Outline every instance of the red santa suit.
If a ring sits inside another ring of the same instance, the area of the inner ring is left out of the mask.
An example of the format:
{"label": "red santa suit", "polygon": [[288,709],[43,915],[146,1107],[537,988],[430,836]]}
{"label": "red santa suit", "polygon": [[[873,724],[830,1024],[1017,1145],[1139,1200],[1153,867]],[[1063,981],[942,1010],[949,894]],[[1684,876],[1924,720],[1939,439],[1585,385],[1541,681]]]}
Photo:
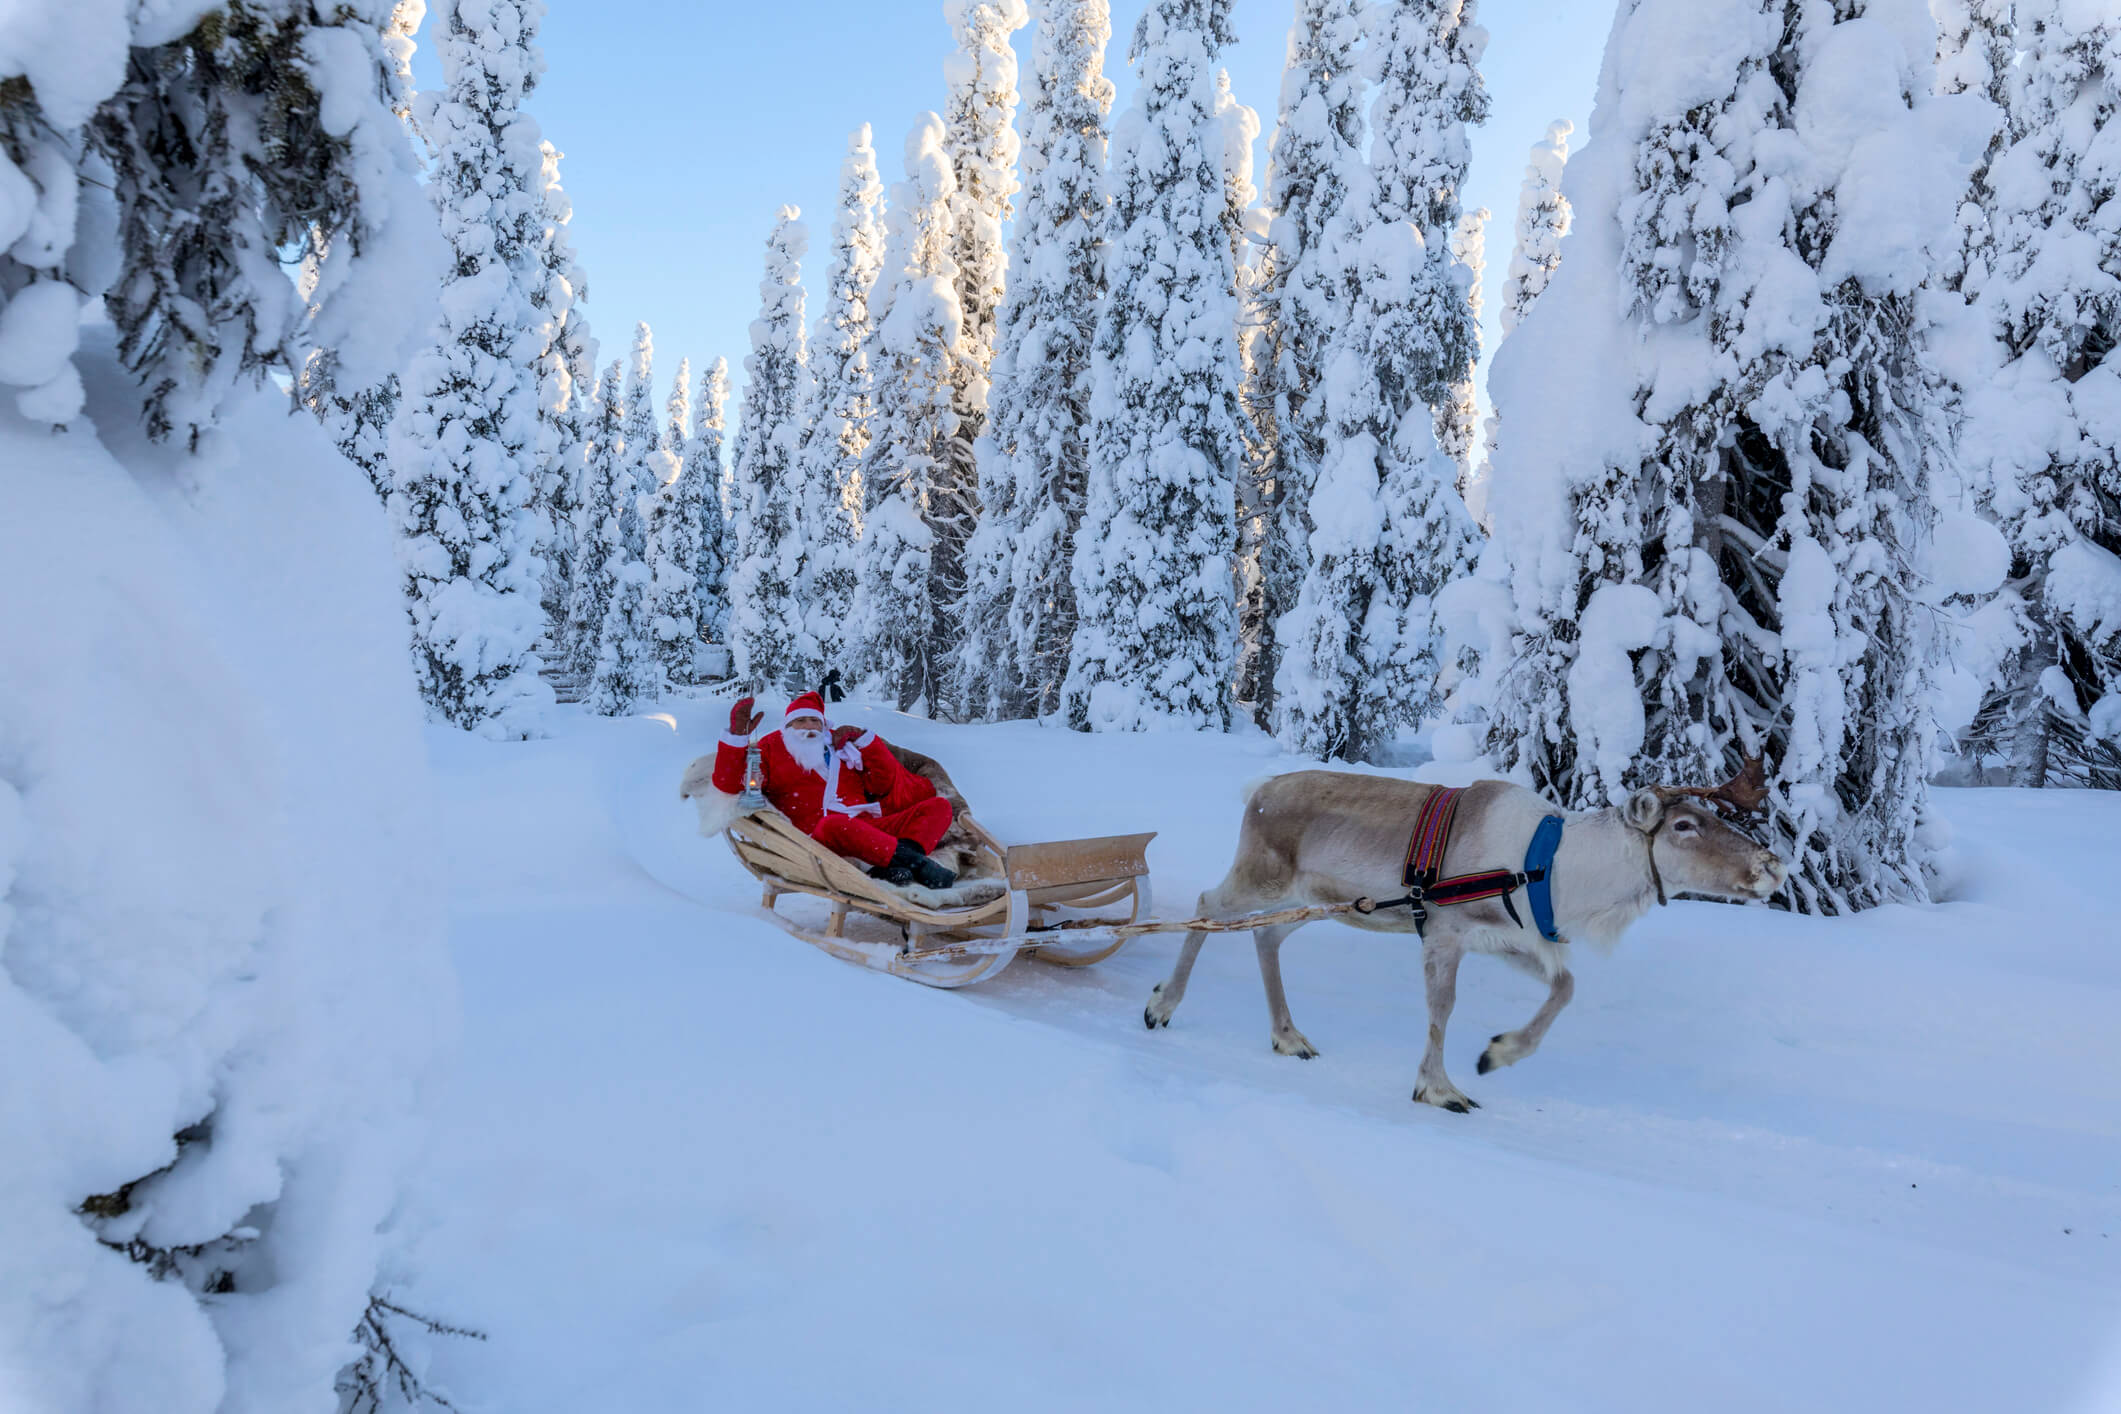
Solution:
{"label": "red santa suit", "polygon": [[[792,752],[780,729],[758,739],[762,794],[798,828],[838,853],[881,867],[890,864],[900,839],[912,840],[925,853],[934,851],[953,820],[952,808],[928,780],[906,770],[875,731],[867,731],[835,749],[827,736],[825,771],[816,771]],[[748,739],[731,734],[720,739],[713,777],[714,786],[728,795],[743,790]],[[826,719],[821,697],[809,692],[790,702],[783,724],[803,715]]]}

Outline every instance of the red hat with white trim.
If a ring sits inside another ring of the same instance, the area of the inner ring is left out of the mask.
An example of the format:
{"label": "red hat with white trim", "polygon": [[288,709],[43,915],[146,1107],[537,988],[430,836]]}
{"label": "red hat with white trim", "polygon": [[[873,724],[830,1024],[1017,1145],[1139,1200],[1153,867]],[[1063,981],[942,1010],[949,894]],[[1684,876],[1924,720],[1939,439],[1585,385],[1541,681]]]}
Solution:
{"label": "red hat with white trim", "polygon": [[802,716],[815,716],[821,721],[827,720],[823,701],[819,693],[812,691],[800,695],[791,700],[784,715],[784,724]]}

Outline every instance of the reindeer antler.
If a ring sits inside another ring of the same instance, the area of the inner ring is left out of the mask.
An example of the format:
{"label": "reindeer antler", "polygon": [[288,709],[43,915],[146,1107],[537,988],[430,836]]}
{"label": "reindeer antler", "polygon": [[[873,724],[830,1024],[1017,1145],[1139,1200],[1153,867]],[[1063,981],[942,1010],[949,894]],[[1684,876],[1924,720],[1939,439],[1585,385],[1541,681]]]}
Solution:
{"label": "reindeer antler", "polygon": [[1756,755],[1747,758],[1739,770],[1723,783],[1713,787],[1655,787],[1657,794],[1668,803],[1683,798],[1694,797],[1729,806],[1742,814],[1758,814],[1766,802],[1768,792],[1762,756]]}

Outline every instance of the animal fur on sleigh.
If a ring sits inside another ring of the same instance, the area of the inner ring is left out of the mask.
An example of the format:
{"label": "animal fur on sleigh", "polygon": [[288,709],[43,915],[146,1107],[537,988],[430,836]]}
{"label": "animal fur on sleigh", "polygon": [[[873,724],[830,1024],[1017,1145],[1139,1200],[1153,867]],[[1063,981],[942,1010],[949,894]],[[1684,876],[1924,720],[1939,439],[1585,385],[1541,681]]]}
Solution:
{"label": "animal fur on sleigh", "polygon": [[[991,901],[1007,891],[1001,880],[1002,861],[968,832],[963,823],[970,808],[939,762],[893,744],[890,749],[907,769],[929,780],[954,809],[951,827],[931,856],[958,875],[960,882],[951,889],[937,891],[909,885],[892,889],[918,906],[940,909],[974,906]],[[748,813],[740,804],[740,797],[717,790],[712,780],[716,758],[711,754],[694,759],[681,778],[680,796],[695,803],[701,835],[711,838],[722,834]]]}

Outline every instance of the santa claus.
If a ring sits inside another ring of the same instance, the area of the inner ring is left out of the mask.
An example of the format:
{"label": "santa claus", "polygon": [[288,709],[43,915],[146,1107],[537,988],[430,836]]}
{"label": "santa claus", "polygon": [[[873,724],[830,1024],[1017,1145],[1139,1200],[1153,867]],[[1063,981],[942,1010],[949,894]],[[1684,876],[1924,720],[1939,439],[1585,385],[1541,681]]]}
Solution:
{"label": "santa claus", "polygon": [[[851,726],[829,728],[821,695],[811,691],[789,702],[782,727],[757,740],[762,793],[792,824],[836,852],[870,865],[871,876],[896,885],[917,884],[937,891],[955,885],[956,875],[930,857],[952,824],[953,809],[928,780],[905,769],[878,734]],[[754,698],[744,697],[732,707],[729,734],[719,741],[712,778],[715,789],[732,796],[744,788],[748,749],[765,715],[754,710]]]}

